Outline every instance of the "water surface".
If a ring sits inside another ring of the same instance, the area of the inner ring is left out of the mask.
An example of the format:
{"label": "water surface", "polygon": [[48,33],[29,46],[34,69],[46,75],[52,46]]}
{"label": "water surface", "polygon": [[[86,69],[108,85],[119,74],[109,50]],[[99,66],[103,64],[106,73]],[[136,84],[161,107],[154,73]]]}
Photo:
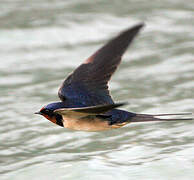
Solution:
{"label": "water surface", "polygon": [[74,179],[79,180],[94,179],[151,180],[156,180],[178,179],[183,180],[194,179],[194,122],[143,123],[132,124],[120,129],[104,132],[93,132],[93,133],[73,131],[55,126],[42,117],[33,115],[33,113],[49,102],[58,101],[57,93],[59,85],[70,72],[115,34],[139,22],[145,22],[146,26],[125,55],[123,61],[110,84],[111,93],[115,101],[130,101],[129,105],[124,108],[130,111],[145,113],[161,113],[194,112],[194,4],[193,0],[184,1],[180,0],[149,1],[143,0],[128,0],[112,1],[98,0],[94,1],[84,0],[61,1],[53,0],[32,1],[16,0],[1,0],[0,11],[0,93],[0,167],[1,179],[11,180],[33,179]]}

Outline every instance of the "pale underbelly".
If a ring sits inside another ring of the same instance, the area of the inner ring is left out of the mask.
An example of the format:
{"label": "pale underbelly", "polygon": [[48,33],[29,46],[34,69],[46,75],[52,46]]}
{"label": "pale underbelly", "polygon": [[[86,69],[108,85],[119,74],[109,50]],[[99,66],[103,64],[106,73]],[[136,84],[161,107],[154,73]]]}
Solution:
{"label": "pale underbelly", "polygon": [[87,131],[102,131],[109,130],[115,128],[119,128],[124,125],[127,123],[125,123],[114,125],[110,125],[109,126],[108,121],[102,120],[98,118],[86,119],[88,118],[74,119],[76,118],[63,117],[63,124],[65,128],[74,129],[72,130]]}

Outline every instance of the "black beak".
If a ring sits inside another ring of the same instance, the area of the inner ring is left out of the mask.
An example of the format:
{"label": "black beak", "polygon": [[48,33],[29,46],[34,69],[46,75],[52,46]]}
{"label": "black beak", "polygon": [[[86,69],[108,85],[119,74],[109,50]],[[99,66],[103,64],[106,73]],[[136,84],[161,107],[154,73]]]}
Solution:
{"label": "black beak", "polygon": [[42,115],[42,113],[40,112],[36,112],[33,114],[37,114]]}

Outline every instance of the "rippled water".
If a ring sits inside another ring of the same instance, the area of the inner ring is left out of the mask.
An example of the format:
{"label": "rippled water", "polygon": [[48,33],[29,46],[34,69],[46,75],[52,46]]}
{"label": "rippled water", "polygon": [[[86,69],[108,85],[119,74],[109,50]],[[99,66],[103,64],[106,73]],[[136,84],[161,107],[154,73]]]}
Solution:
{"label": "rippled water", "polygon": [[194,179],[194,122],[144,123],[132,124],[120,129],[104,132],[93,132],[93,133],[73,131],[55,126],[42,117],[36,116],[33,113],[49,102],[58,100],[57,93],[58,88],[64,77],[86,58],[113,36],[122,30],[139,22],[145,22],[146,26],[124,57],[123,61],[110,84],[111,91],[115,101],[130,101],[129,105],[125,108],[130,111],[148,113],[161,113],[194,112],[194,4],[193,0],[184,1],[180,0],[149,1],[145,0],[126,0],[112,1],[98,0],[94,1],[84,0],[59,1],[55,0],[30,1],[17,0],[1,0],[0,5],[0,111],[0,179],[14,180],[29,179],[94,179],[153,180]]}

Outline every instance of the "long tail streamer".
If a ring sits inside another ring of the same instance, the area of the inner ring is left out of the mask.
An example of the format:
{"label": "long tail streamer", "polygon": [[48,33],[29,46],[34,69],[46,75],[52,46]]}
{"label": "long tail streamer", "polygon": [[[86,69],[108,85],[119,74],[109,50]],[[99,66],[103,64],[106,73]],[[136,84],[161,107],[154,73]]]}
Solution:
{"label": "long tail streamer", "polygon": [[157,114],[153,115],[143,114],[138,114],[132,118],[130,122],[142,122],[157,121],[179,121],[190,120],[194,120],[193,118],[172,118],[162,119],[157,117],[166,116],[177,116],[188,115],[192,115],[192,113],[178,113],[176,114]]}

